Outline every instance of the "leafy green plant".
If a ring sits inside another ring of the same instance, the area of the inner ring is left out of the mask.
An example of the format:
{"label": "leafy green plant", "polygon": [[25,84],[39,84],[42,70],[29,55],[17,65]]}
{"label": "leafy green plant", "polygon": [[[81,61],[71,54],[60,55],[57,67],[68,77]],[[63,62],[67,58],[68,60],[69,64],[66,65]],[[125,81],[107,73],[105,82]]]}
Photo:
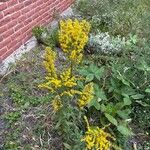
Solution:
{"label": "leafy green plant", "polygon": [[10,124],[17,121],[20,117],[21,115],[21,113],[17,111],[13,112],[11,112],[6,115],[5,114],[5,119],[9,121]]}
{"label": "leafy green plant", "polygon": [[59,45],[58,34],[58,28],[54,28],[56,29],[52,29],[52,30],[50,33],[49,31],[45,39],[44,40],[45,45],[48,46],[52,47],[52,48],[61,46]]}
{"label": "leafy green plant", "polygon": [[96,0],[88,0],[90,1],[84,0],[76,0],[74,7],[75,14],[80,15],[80,17],[86,19],[90,21],[92,25],[93,32],[97,32],[97,30],[99,30],[103,32],[108,32],[114,35],[120,35],[125,36],[131,33],[140,35],[139,34],[147,38],[149,38],[149,30],[148,28],[150,20],[149,11],[148,5],[149,7],[150,3],[150,2],[146,0],[125,0],[127,1],[121,0],[111,0],[113,1],[107,0],[100,0],[102,1]]}
{"label": "leafy green plant", "polygon": [[94,113],[99,114],[100,118],[92,118],[94,117],[92,114],[91,118],[97,122],[98,121],[101,125],[105,125],[110,123],[114,126],[116,126],[116,129],[122,134],[126,136],[127,136],[131,135],[131,131],[128,127],[128,120],[130,120],[130,116],[131,111],[130,107],[132,102],[131,100],[130,93],[126,93],[126,89],[130,89],[132,92],[132,88],[130,87],[130,83],[118,72],[112,68],[108,68],[110,72],[108,75],[108,71],[106,67],[102,67],[100,68],[93,64],[90,65],[78,71],[85,77],[85,82],[90,82],[90,81],[94,82],[95,95],[94,99],[90,102],[88,106],[91,111],[91,115],[94,107],[96,112]]}
{"label": "leafy green plant", "polygon": [[45,33],[46,35],[46,28],[38,26],[36,28],[35,26],[32,30],[33,37],[34,35],[35,37],[36,38],[38,43],[41,44],[43,44],[43,37]]}
{"label": "leafy green plant", "polygon": [[52,31],[50,31],[44,27],[36,26],[38,27],[34,27],[32,30],[33,36],[35,36],[35,39],[36,37],[38,43],[41,44],[45,45],[46,46],[55,47],[59,47],[58,36],[58,28],[52,29]]}
{"label": "leafy green plant", "polygon": [[[89,54],[88,60],[89,59],[86,63],[87,67],[83,67],[80,71],[81,74],[85,76],[85,82],[92,81],[96,84],[95,93],[98,93],[95,101],[93,98],[92,108],[93,106],[97,110],[102,111],[101,116],[105,116],[101,120],[101,124],[108,121],[114,124],[119,132],[123,133],[128,132],[123,126],[128,126],[129,122],[140,128],[144,135],[147,136],[149,135],[149,127],[148,123],[150,120],[149,113],[149,109],[150,105],[149,100],[150,97],[149,92],[150,78],[149,73],[150,59],[150,54],[149,49],[150,51],[149,43],[144,42],[141,38],[136,45],[133,40],[131,40],[133,43],[126,47],[121,55],[117,56],[108,56],[110,55],[104,56],[105,55],[91,57]],[[90,64],[96,61],[92,57],[99,57],[99,62],[101,62],[96,65]],[[117,127],[119,120],[123,120],[127,123],[122,126]],[[97,74],[97,70],[102,70],[100,69],[104,70],[102,74],[99,73],[100,78],[98,81]],[[137,132],[137,129],[133,128],[134,132]],[[118,139],[122,143],[119,137],[118,135]],[[88,75],[92,73],[92,75]]]}

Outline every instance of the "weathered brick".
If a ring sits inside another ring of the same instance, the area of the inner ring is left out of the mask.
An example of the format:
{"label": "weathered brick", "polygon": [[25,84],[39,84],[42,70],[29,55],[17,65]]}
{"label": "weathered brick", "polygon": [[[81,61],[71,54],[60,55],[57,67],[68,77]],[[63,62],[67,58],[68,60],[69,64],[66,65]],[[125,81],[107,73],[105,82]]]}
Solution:
{"label": "weathered brick", "polygon": [[15,11],[14,7],[11,7],[3,11],[4,15],[4,16],[9,15],[14,13]]}
{"label": "weathered brick", "polygon": [[24,6],[23,3],[18,3],[18,4],[14,6],[15,11],[21,10]]}
{"label": "weathered brick", "polygon": [[7,8],[7,4],[6,3],[2,3],[1,5],[0,3],[0,11],[2,11],[6,9]]}
{"label": "weathered brick", "polygon": [[13,34],[14,32],[13,28],[9,28],[7,31],[2,34],[2,37],[5,39]]}
{"label": "weathered brick", "polygon": [[14,6],[14,5],[18,4],[18,0],[9,0],[7,3],[8,7]]}
{"label": "weathered brick", "polygon": [[24,5],[25,7],[31,4],[32,4],[32,0],[26,0],[25,2],[24,0]]}
{"label": "weathered brick", "polygon": [[21,17],[21,15],[20,11],[19,11],[15,12],[15,13],[11,15],[11,18],[12,20],[18,18],[20,15]]}
{"label": "weathered brick", "polygon": [[5,26],[0,27],[0,32],[1,34],[6,31],[7,31],[7,25],[3,25]]}
{"label": "weathered brick", "polygon": [[2,19],[4,17],[3,12],[0,12],[0,19]]}
{"label": "weathered brick", "polygon": [[7,50],[6,53],[4,53],[1,57],[2,61],[3,60],[5,59],[13,53],[13,51],[9,50]]}
{"label": "weathered brick", "polygon": [[15,32],[19,30],[24,27],[24,24],[22,23],[18,23],[14,28],[14,30]]}
{"label": "weathered brick", "polygon": [[4,40],[1,42],[0,43],[0,49],[4,48],[5,46],[11,42],[11,38],[9,36],[8,38]]}
{"label": "weathered brick", "polygon": [[25,16],[27,15],[21,15],[18,19],[18,23],[23,22],[25,21],[27,17]]}
{"label": "weathered brick", "polygon": [[9,16],[2,18],[0,21],[0,26],[1,28],[4,24],[5,25],[11,21],[11,20],[10,16]]}
{"label": "weathered brick", "polygon": [[9,0],[8,2],[0,4],[0,34],[1,32],[0,39],[0,61],[1,61],[7,57],[14,51],[27,41],[32,35],[32,29],[34,26],[43,25],[47,25],[52,21],[53,15],[55,10],[61,12],[67,8],[71,4],[73,0]]}
{"label": "weathered brick", "polygon": [[17,22],[17,19],[13,20],[11,20],[8,24],[7,22],[7,27],[8,29],[13,27],[16,26]]}
{"label": "weathered brick", "polygon": [[0,49],[0,56],[4,55],[3,54],[7,52],[7,47],[3,47],[5,48]]}

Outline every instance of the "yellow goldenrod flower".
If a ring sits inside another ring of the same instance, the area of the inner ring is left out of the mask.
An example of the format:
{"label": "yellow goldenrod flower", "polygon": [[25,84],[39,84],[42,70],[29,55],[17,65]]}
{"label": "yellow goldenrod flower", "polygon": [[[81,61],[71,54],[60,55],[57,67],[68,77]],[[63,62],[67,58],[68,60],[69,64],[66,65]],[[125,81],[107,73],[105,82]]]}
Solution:
{"label": "yellow goldenrod flower", "polygon": [[90,126],[86,117],[84,117],[87,124],[87,130],[85,134],[84,138],[81,139],[82,142],[83,140],[86,144],[87,149],[90,150],[94,149],[97,150],[109,150],[109,148],[110,148],[112,144],[111,143],[108,139],[109,138],[110,138],[114,140],[114,138],[108,133],[103,130],[106,128],[100,128],[96,126],[97,127],[92,127]]}
{"label": "yellow goldenrod flower", "polygon": [[52,100],[52,105],[54,112],[56,112],[63,106],[61,100],[60,96],[58,95],[56,96],[55,97],[53,101]]}
{"label": "yellow goldenrod flower", "polygon": [[71,97],[75,95],[76,94],[81,95],[83,93],[81,92],[80,91],[71,89],[72,90],[65,91],[60,95],[62,96],[67,95]]}
{"label": "yellow goldenrod flower", "polygon": [[57,77],[55,65],[56,53],[53,51],[52,51],[50,47],[48,47],[44,50],[46,50],[46,52],[44,56],[44,62],[43,63],[45,68],[49,75],[50,76],[52,76],[56,78]]}
{"label": "yellow goldenrod flower", "polygon": [[71,68],[70,68],[66,70],[60,75],[61,82],[62,80],[62,85],[66,87],[71,87],[69,88],[76,86],[77,85],[75,76],[71,76]]}
{"label": "yellow goldenrod flower", "polygon": [[77,64],[81,62],[82,57],[81,53],[83,53],[83,51],[84,47],[88,40],[88,36],[90,29],[90,24],[88,22],[84,20],[80,21],[76,19],[74,21],[70,19],[69,19],[65,21],[60,21],[59,41],[62,49],[64,52],[68,54],[70,60],[75,63]]}
{"label": "yellow goldenrod flower", "polygon": [[87,84],[84,88],[81,95],[79,100],[78,103],[78,104],[81,109],[87,105],[93,98],[94,96],[94,92],[93,83],[92,82],[88,84]]}

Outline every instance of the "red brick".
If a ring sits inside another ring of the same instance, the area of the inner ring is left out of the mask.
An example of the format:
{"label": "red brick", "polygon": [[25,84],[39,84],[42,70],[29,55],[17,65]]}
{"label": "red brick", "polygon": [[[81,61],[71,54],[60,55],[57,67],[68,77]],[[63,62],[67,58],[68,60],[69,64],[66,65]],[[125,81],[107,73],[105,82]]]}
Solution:
{"label": "red brick", "polygon": [[12,49],[12,48],[15,44],[16,46],[17,40],[15,39],[7,45],[7,49],[9,50]]}
{"label": "red brick", "polygon": [[20,3],[14,6],[15,11],[21,10],[24,6],[23,3]]}
{"label": "red brick", "polygon": [[2,55],[1,58],[3,61],[5,59],[13,53],[13,51],[7,50],[7,52]]}
{"label": "red brick", "polygon": [[8,29],[7,31],[2,34],[2,37],[5,39],[13,34],[14,32],[13,28]]}
{"label": "red brick", "polygon": [[29,18],[25,20],[24,23],[25,26],[29,24],[31,21],[32,23],[32,18]]}
{"label": "red brick", "polygon": [[4,41],[3,40],[3,38],[1,34],[0,36],[0,42]]}
{"label": "red brick", "polygon": [[34,9],[30,11],[26,14],[27,18],[32,17],[34,14]]}
{"label": "red brick", "polygon": [[0,11],[2,11],[6,9],[7,8],[7,4],[6,3],[2,3],[1,5],[0,3]]}
{"label": "red brick", "polygon": [[30,7],[26,7],[22,9],[21,12],[23,15],[30,11]]}
{"label": "red brick", "polygon": [[26,43],[29,39],[29,37],[27,36],[21,41],[24,43]]}
{"label": "red brick", "polygon": [[22,35],[23,34],[26,33],[29,28],[28,24],[27,26],[24,26],[21,30]]}
{"label": "red brick", "polygon": [[13,52],[14,51],[18,49],[22,44],[21,40],[20,42],[16,42],[18,43],[12,47]]}
{"label": "red brick", "polygon": [[5,48],[0,49],[0,56],[4,55],[3,54],[7,52],[7,47],[3,47]]}
{"label": "red brick", "polygon": [[24,22],[26,19],[26,15],[21,15],[18,19],[19,24],[20,22]]}
{"label": "red brick", "polygon": [[9,36],[8,38],[4,40],[1,42],[0,43],[0,49],[5,48],[3,47],[7,46],[7,43],[8,45],[11,41],[11,38]]}
{"label": "red brick", "polygon": [[8,7],[10,7],[16,5],[18,2],[18,0],[9,0],[7,3]]}
{"label": "red brick", "polygon": [[25,2],[24,0],[24,5],[25,7],[31,4],[32,4],[32,0],[26,0]]}
{"label": "red brick", "polygon": [[11,21],[11,20],[10,16],[6,16],[8,17],[4,17],[4,18],[0,20],[0,27],[2,27],[2,26],[7,24],[7,23]]}
{"label": "red brick", "polygon": [[25,0],[19,0],[19,2],[23,2]]}
{"label": "red brick", "polygon": [[0,32],[1,34],[6,31],[7,31],[7,25],[3,25],[5,26],[0,27]]}
{"label": "red brick", "polygon": [[40,9],[39,5],[38,8],[37,6],[34,10],[34,13],[38,13],[38,12]]}
{"label": "red brick", "polygon": [[[21,46],[21,44],[23,44],[32,36],[32,32],[31,31],[34,26],[41,25],[45,25],[49,24],[53,17],[54,10],[57,10],[61,12],[67,8],[71,4],[73,0],[10,0],[6,3],[0,4],[0,34],[1,32],[0,41],[0,48],[2,56],[0,56],[1,60],[6,58],[8,56],[15,50]],[[2,13],[1,9],[2,10],[4,11]]]}
{"label": "red brick", "polygon": [[13,27],[16,26],[17,22],[17,19],[10,21],[7,25],[7,27],[8,29]]}
{"label": "red brick", "polygon": [[39,0],[41,1],[36,1],[36,5],[39,6],[43,4],[43,1]]}
{"label": "red brick", "polygon": [[21,15],[20,11],[16,12],[15,13],[11,15],[11,19],[14,20],[12,19],[17,19],[20,15],[21,17]]}
{"label": "red brick", "polygon": [[21,31],[18,31],[14,33],[11,37],[12,40],[16,38],[21,35]]}
{"label": "red brick", "polygon": [[23,44],[25,43],[22,43],[22,40],[26,38],[26,34],[23,33],[19,36],[18,36],[16,40],[18,41],[16,42],[21,42],[22,45]]}
{"label": "red brick", "polygon": [[1,20],[4,16],[2,12],[0,12],[0,18]]}
{"label": "red brick", "polygon": [[17,31],[24,27],[24,24],[22,23],[18,23],[14,28],[15,31]]}
{"label": "red brick", "polygon": [[4,16],[9,15],[15,12],[15,11],[14,7],[9,7],[11,8],[7,8],[7,9],[3,11],[4,15]]}

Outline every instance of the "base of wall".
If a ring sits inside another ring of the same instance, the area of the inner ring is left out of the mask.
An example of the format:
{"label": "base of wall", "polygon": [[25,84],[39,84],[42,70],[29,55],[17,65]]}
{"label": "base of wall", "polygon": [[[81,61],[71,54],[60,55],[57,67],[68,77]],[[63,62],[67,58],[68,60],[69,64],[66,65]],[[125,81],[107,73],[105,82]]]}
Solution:
{"label": "base of wall", "polygon": [[[9,56],[4,60],[2,62],[0,65],[0,75],[4,75],[5,74],[10,70],[9,66],[11,65],[9,64],[13,64],[17,61],[15,60],[19,60],[23,54],[33,49],[37,44],[37,42],[35,38],[33,37],[31,38],[23,45],[15,51]],[[61,15],[62,19],[63,18],[69,17],[73,15],[72,9],[70,8],[68,8],[68,9],[64,11]],[[58,22],[56,21],[53,21],[53,23],[52,21],[50,25],[53,29],[56,25],[57,27]]]}

